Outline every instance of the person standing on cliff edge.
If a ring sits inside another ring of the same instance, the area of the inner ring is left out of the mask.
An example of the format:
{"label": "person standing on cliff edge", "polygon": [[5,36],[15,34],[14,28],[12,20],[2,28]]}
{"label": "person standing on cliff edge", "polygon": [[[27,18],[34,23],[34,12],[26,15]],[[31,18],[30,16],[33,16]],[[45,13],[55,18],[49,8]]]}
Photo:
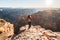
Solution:
{"label": "person standing on cliff edge", "polygon": [[32,19],[31,15],[28,15],[27,20],[29,26],[28,29],[30,29],[31,25]]}

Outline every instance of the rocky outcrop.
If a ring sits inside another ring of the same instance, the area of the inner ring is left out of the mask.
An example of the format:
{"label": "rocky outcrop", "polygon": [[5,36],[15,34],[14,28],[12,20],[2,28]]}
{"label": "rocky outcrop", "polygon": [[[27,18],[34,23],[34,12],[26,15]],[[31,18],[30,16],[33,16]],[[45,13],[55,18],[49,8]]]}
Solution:
{"label": "rocky outcrop", "polygon": [[22,32],[15,37],[14,38],[13,40],[60,40],[60,33],[51,31],[52,30],[47,30],[38,25],[36,26],[31,26],[30,30],[29,28],[28,30],[28,25],[22,27],[20,28],[21,32],[22,30],[26,30]]}
{"label": "rocky outcrop", "polygon": [[34,26],[32,25],[30,29],[28,29],[28,25],[27,25],[20,27],[20,31],[19,34],[13,37],[14,31],[13,23],[12,25],[11,23],[4,21],[6,20],[0,19],[0,40],[60,40],[60,32],[54,32],[50,30],[48,30],[44,28],[42,28],[42,27],[38,25]]}
{"label": "rocky outcrop", "polygon": [[13,36],[14,32],[14,29],[13,24],[10,23],[5,21],[6,20],[0,19],[0,40],[6,40],[8,37]]}

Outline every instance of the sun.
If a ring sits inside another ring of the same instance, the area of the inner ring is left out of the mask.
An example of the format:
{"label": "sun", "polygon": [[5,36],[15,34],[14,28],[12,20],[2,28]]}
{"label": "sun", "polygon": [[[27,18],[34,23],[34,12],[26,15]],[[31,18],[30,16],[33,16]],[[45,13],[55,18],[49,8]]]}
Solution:
{"label": "sun", "polygon": [[52,5],[53,1],[54,0],[45,0],[46,6],[49,7]]}

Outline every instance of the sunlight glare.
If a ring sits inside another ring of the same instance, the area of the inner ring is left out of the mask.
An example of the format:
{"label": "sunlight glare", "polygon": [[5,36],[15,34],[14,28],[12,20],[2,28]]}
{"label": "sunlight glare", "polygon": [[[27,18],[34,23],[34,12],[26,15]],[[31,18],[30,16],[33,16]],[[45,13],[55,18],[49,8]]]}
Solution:
{"label": "sunlight glare", "polygon": [[53,1],[54,0],[45,0],[47,8],[48,7],[50,7],[52,5]]}

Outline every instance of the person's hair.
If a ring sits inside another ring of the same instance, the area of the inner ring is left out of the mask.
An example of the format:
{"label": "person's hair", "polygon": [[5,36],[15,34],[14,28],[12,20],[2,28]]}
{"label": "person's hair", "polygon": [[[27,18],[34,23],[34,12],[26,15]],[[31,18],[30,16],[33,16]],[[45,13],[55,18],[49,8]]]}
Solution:
{"label": "person's hair", "polygon": [[28,15],[28,17],[29,19],[31,15]]}

